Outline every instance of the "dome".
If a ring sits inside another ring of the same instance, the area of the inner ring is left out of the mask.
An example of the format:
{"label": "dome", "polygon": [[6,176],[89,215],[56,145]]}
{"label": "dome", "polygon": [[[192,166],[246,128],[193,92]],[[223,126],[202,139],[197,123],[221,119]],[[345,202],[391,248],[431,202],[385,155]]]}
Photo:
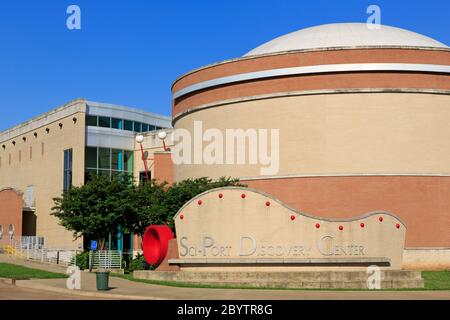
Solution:
{"label": "dome", "polygon": [[369,29],[366,23],[339,23],[337,24],[329,24],[311,27],[293,32],[274,39],[261,45],[244,55],[249,56],[295,50],[325,48],[340,47],[400,46],[415,47],[449,48],[445,44],[423,35],[403,29],[389,26],[382,25],[380,29]]}

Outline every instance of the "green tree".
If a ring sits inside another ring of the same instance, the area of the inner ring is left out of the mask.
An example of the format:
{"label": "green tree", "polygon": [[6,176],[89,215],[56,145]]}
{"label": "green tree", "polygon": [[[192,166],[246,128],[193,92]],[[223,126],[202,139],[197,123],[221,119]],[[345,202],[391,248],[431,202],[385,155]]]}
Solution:
{"label": "green tree", "polygon": [[93,239],[98,239],[100,249],[104,249],[106,240],[109,234],[117,231],[120,226],[124,232],[129,232],[130,220],[133,221],[136,211],[135,203],[137,194],[134,185],[130,176],[126,174],[122,174],[111,179],[109,177],[92,175],[90,181],[84,185],[79,187],[73,187],[68,191],[63,193],[62,197],[53,198],[55,205],[52,209],[52,214],[60,220],[60,224],[68,230],[72,231],[76,239],[83,236]]}

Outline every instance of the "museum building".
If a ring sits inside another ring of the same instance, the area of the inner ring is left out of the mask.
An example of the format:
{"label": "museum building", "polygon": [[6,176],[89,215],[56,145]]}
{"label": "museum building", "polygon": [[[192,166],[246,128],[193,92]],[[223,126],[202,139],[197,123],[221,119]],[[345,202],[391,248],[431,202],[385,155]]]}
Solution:
{"label": "museum building", "polygon": [[406,263],[426,262],[435,265],[450,264],[450,48],[443,43],[414,32],[384,25],[379,30],[362,23],[343,23],[316,26],[287,34],[262,44],[241,57],[205,66],[182,75],[173,84],[173,128],[187,130],[194,135],[195,122],[201,122],[204,130],[217,127],[223,132],[230,128],[248,129],[253,128],[279,129],[279,171],[272,175],[261,175],[260,164],[182,164],[174,166],[174,181],[206,175],[212,177],[229,176],[238,178],[250,187],[263,192],[302,212],[326,218],[350,218],[378,210],[391,212],[404,221],[407,227],[405,257]]}

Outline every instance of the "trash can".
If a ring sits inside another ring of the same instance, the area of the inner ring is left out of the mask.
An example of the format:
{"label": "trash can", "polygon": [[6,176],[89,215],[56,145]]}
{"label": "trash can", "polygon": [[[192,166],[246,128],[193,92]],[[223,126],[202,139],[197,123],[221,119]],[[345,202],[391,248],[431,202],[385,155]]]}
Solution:
{"label": "trash can", "polygon": [[96,272],[96,280],[97,290],[108,290],[109,288],[109,272],[107,271],[98,271],[100,272]]}

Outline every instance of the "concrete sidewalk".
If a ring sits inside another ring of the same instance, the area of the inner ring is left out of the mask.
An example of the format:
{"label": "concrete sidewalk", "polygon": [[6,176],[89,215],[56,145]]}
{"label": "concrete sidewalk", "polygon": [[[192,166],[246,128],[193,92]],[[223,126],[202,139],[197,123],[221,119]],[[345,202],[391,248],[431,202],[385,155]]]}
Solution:
{"label": "concrete sidewalk", "polygon": [[[194,288],[182,288],[149,284],[131,281],[115,277],[110,277],[110,290],[102,292],[96,291],[96,279],[94,273],[82,272],[81,279],[81,290],[66,290],[66,279],[19,280],[15,283],[19,287],[64,294],[105,299],[148,299],[217,300],[275,300],[279,299],[310,300],[318,299],[335,300],[372,300],[385,299],[389,300],[406,299],[439,299],[450,300],[450,291],[330,291],[308,290],[272,290],[250,289],[216,289]],[[0,262],[6,262],[24,265],[30,267],[49,271],[64,272],[66,268],[26,261],[8,259],[0,256]]]}

